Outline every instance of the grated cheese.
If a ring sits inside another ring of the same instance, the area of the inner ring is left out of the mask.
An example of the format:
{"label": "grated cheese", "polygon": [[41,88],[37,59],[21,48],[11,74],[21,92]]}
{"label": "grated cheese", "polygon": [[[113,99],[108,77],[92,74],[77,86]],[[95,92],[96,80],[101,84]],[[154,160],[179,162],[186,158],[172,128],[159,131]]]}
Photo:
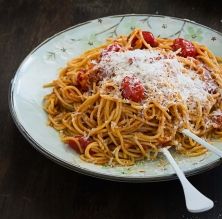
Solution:
{"label": "grated cheese", "polygon": [[179,62],[174,52],[167,52],[163,50],[138,50],[115,52],[109,52],[101,58],[101,60],[94,67],[101,70],[105,76],[104,80],[112,79],[119,87],[124,77],[129,76],[134,76],[142,83],[146,90],[147,100],[158,100],[160,104],[167,105],[173,102],[184,101],[188,103],[192,106],[192,102],[195,101],[207,102],[210,95],[206,89],[206,82],[200,78],[200,76],[194,71],[184,67],[183,63]]}

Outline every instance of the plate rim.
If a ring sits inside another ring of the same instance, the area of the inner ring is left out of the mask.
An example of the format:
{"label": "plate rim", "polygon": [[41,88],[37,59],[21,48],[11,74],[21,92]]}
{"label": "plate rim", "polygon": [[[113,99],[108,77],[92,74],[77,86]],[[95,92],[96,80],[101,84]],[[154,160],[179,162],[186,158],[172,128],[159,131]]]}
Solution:
{"label": "plate rim", "polygon": [[[207,26],[203,25],[191,20],[171,16],[152,14],[138,14],[132,13],[134,14],[123,14],[115,15],[100,17],[76,24],[56,33],[49,37],[45,39],[42,43],[38,44],[35,48],[30,51],[19,65],[13,76],[9,85],[8,100],[9,110],[15,124],[19,131],[32,146],[43,155],[59,165],[76,172],[86,175],[98,178],[112,181],[127,182],[138,183],[153,182],[157,182],[173,180],[178,178],[175,173],[170,174],[165,176],[149,177],[125,176],[117,176],[115,175],[96,172],[82,167],[73,165],[62,159],[56,156],[47,150],[35,140],[32,137],[26,130],[19,121],[15,110],[13,96],[14,98],[14,87],[18,74],[28,58],[36,51],[52,39],[68,31],[87,24],[98,19],[122,17],[139,16],[149,16],[163,18],[167,17],[173,19],[182,21],[186,21],[193,24],[203,27],[218,34],[222,37],[222,33]],[[199,174],[212,169],[222,163],[222,159],[218,158],[218,159],[202,166],[202,167],[191,169],[193,170],[188,170],[184,172],[186,176],[190,176],[194,175]]]}

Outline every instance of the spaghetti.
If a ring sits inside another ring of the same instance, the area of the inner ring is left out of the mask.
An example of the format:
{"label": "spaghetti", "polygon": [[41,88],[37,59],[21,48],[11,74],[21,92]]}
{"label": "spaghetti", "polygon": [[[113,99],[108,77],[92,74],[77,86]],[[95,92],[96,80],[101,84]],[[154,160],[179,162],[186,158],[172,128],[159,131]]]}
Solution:
{"label": "spaghetti", "polygon": [[152,33],[136,29],[128,36],[120,36],[115,39],[108,39],[106,44],[88,51],[78,57],[73,59],[61,70],[58,78],[44,87],[53,87],[53,91],[44,98],[44,108],[48,115],[49,125],[59,131],[61,140],[79,153],[81,158],[85,161],[97,164],[124,165],[132,165],[139,160],[156,158],[160,147],[173,146],[176,150],[189,156],[196,156],[205,153],[206,149],[179,132],[185,128],[204,138],[221,137],[222,133],[222,89],[222,59],[216,56],[205,46],[190,42],[180,38],[176,39],[155,38]]}

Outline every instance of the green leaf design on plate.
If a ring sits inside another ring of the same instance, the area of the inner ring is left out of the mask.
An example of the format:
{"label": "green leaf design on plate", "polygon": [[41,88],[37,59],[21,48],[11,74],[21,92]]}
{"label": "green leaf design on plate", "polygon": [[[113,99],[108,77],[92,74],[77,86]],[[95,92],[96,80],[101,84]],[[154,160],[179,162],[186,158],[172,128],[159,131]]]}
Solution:
{"label": "green leaf design on plate", "polygon": [[47,60],[55,60],[56,56],[56,53],[54,52],[48,51],[47,54]]}
{"label": "green leaf design on plate", "polygon": [[139,21],[139,20],[134,18],[133,16],[132,18],[128,19],[124,22],[122,27],[123,27],[125,32],[129,33],[133,31],[132,30],[136,28],[141,28],[142,30],[145,24],[144,23]]}
{"label": "green leaf design on plate", "polygon": [[186,39],[193,41],[202,41],[203,39],[203,33],[201,29],[202,28],[196,28],[192,26],[188,26],[186,30],[186,31],[185,35],[184,35]]}
{"label": "green leaf design on plate", "polygon": [[93,34],[89,35],[89,36],[82,39],[84,42],[85,40],[87,44],[92,47],[96,47],[100,45],[102,43],[101,40],[98,39],[97,35]]}

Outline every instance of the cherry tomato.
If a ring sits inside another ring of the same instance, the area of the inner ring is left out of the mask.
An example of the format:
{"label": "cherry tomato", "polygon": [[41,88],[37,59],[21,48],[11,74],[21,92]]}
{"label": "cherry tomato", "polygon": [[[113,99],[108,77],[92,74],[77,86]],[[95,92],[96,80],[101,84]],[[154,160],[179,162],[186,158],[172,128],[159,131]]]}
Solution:
{"label": "cherry tomato", "polygon": [[[158,43],[155,38],[153,34],[150,32],[146,31],[142,31],[142,33],[143,37],[146,42],[147,43],[151,45],[149,46],[155,47],[159,44]],[[134,37],[131,43],[134,48],[136,45],[136,43],[138,39],[137,37]],[[142,48],[144,48],[144,45],[142,45]]]}
{"label": "cherry tomato", "polygon": [[177,49],[181,49],[180,53],[178,54],[184,57],[194,57],[198,54],[197,53],[196,49],[192,43],[192,42],[186,40],[181,38],[178,38],[174,40],[173,45],[172,47],[174,51],[179,50]]}
{"label": "cherry tomato", "polygon": [[150,32],[146,31],[142,31],[142,34],[145,41],[149,44],[151,45],[149,46],[155,47],[159,44],[158,43],[155,38],[153,34]]}
{"label": "cherry tomato", "polygon": [[134,37],[131,42],[131,46],[134,47],[136,46],[136,43],[138,39],[137,37]]}
{"label": "cherry tomato", "polygon": [[145,90],[141,82],[134,76],[132,77],[126,76],[123,80],[121,84],[122,96],[127,99],[131,100],[135,102],[141,102],[144,98],[144,90]]}
{"label": "cherry tomato", "polygon": [[[91,141],[83,136],[76,136],[75,138],[79,143],[81,147],[83,152],[84,152],[86,148],[91,142]],[[74,140],[69,140],[68,144],[69,144],[70,147],[76,151],[76,152],[81,153],[81,152],[77,144]]]}

